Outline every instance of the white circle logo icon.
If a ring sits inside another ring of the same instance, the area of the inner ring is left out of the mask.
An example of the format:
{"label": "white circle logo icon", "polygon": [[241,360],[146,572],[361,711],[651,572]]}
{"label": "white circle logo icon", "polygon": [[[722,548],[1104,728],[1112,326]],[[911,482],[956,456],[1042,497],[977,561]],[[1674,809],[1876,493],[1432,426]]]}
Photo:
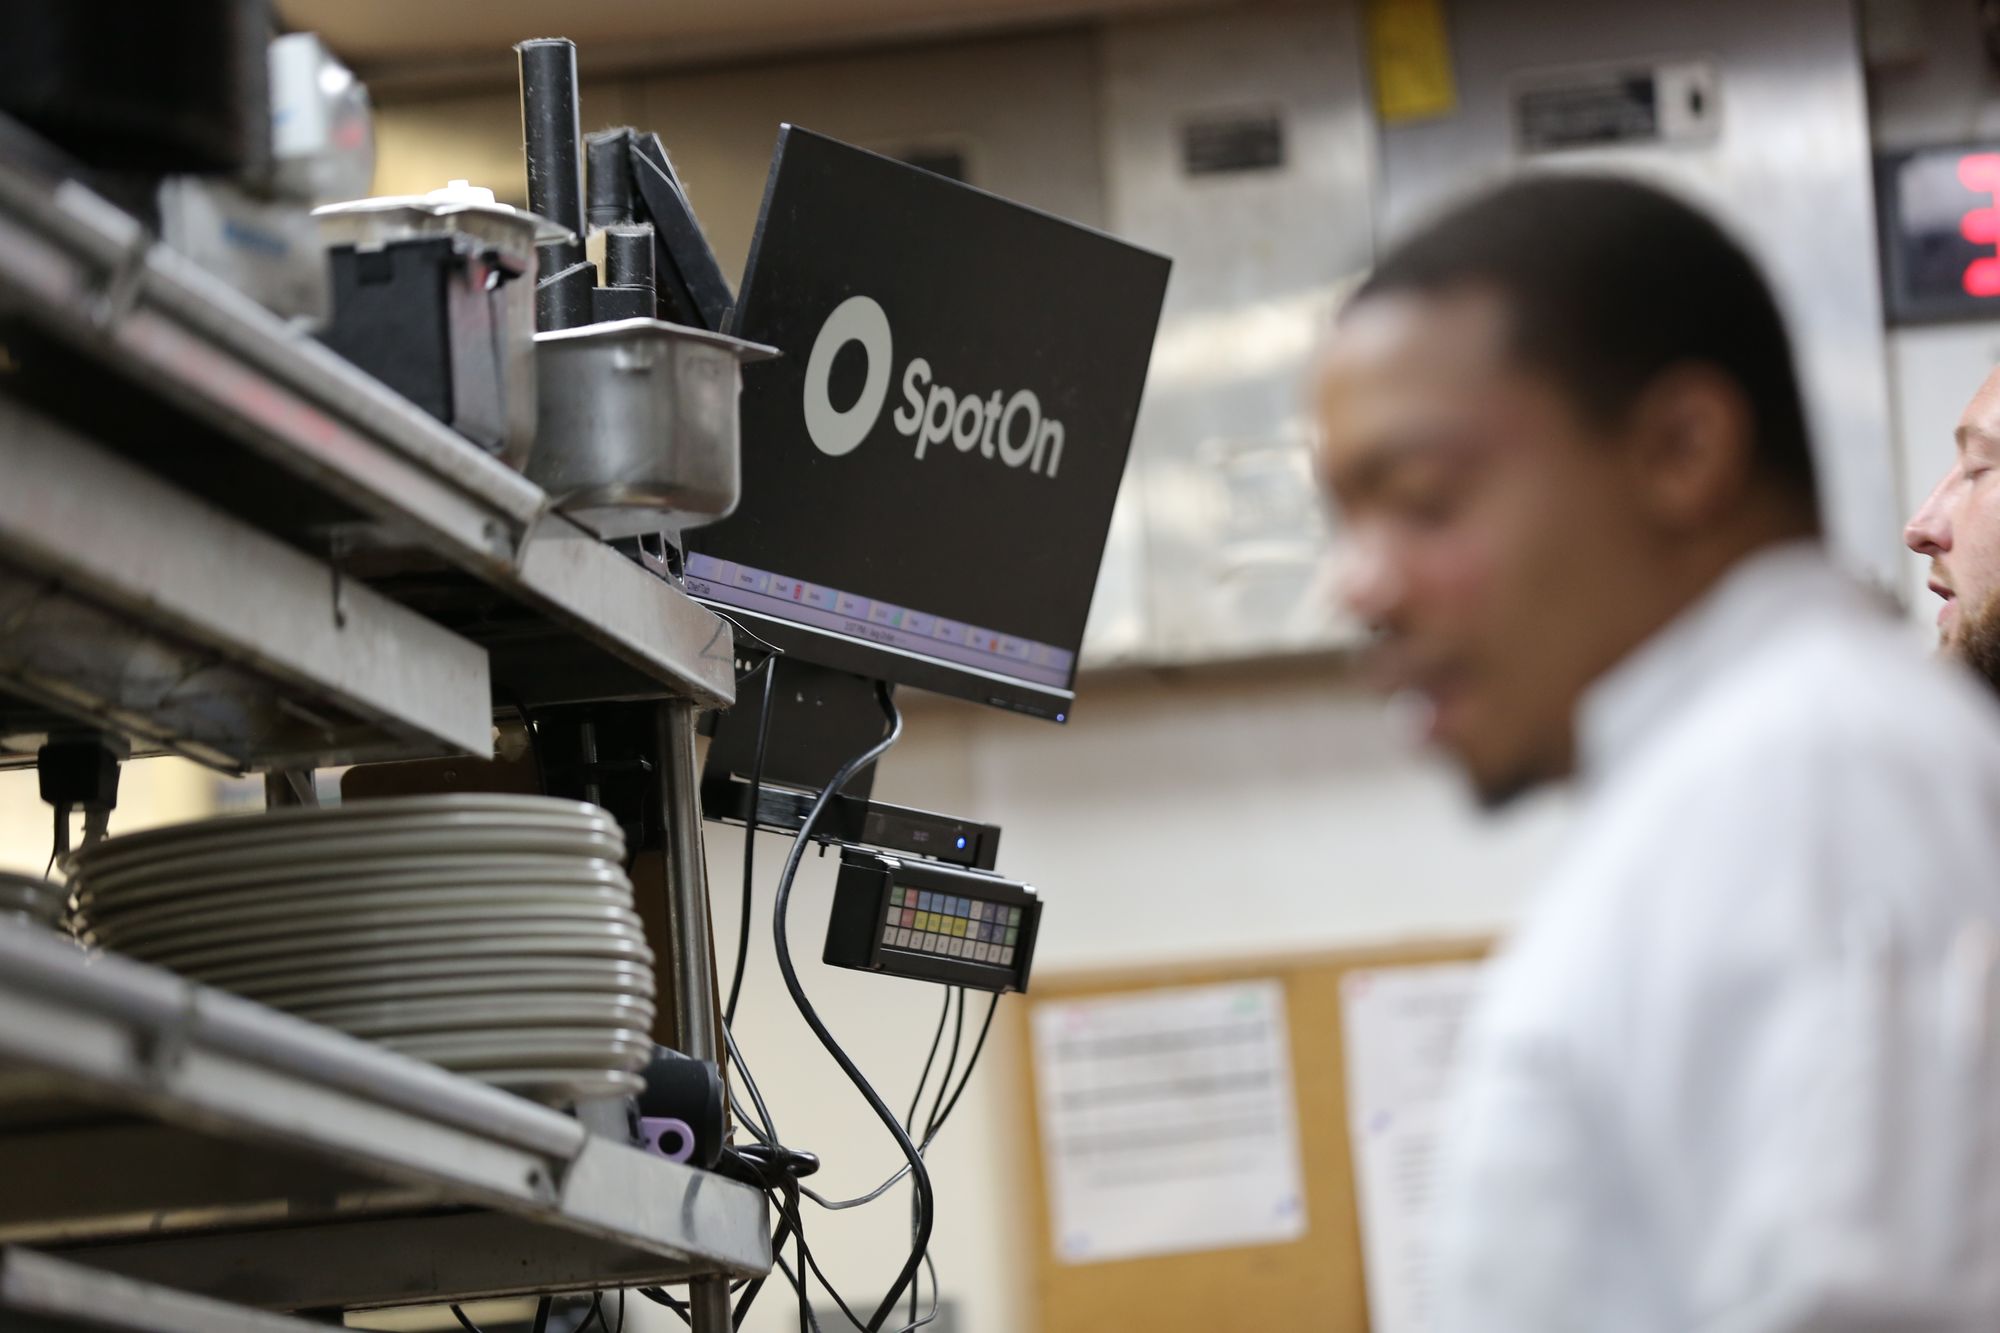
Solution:
{"label": "white circle logo icon", "polygon": [[[806,365],[803,401],[804,421],[813,444],[823,453],[835,458],[853,451],[875,426],[889,386],[893,348],[891,330],[884,310],[874,299],[857,294],[844,301],[831,313],[819,333]],[[836,356],[849,342],[859,343],[867,356],[866,380],[858,399],[846,410],[835,410],[829,398],[829,379]]]}

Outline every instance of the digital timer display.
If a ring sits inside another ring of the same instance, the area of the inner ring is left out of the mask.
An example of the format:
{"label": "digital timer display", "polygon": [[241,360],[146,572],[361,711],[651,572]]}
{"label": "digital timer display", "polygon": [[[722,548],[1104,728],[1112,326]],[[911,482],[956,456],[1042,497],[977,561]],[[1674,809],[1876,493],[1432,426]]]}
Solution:
{"label": "digital timer display", "polygon": [[1887,313],[1893,322],[1912,323],[2000,317],[2000,146],[1959,145],[1883,155],[1877,159],[1877,192]]}

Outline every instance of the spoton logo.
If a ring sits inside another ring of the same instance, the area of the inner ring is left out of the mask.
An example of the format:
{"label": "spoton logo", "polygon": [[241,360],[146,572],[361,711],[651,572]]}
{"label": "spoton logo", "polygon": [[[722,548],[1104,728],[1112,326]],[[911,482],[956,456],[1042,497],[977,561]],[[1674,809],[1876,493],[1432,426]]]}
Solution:
{"label": "spoton logo", "polygon": [[[901,380],[905,403],[892,414],[891,423],[900,434],[916,439],[915,458],[925,460],[929,446],[949,440],[961,453],[977,452],[1010,468],[1026,467],[1053,480],[1060,466],[1066,436],[1062,422],[1044,417],[1038,396],[1031,390],[995,391],[986,399],[935,383],[929,360],[918,356],[910,361]],[[885,311],[874,299],[856,294],[837,306],[822,326],[807,361],[803,393],[804,420],[813,445],[830,457],[842,457],[857,448],[877,424],[887,395],[893,359],[893,338]],[[859,343],[868,363],[860,396],[846,409],[835,409],[830,398],[830,375],[837,355],[848,343]]]}

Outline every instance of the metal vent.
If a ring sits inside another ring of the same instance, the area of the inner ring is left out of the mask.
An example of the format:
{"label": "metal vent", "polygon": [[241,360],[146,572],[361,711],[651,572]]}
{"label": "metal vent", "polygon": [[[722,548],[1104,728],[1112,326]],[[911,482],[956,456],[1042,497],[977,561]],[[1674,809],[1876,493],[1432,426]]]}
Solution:
{"label": "metal vent", "polygon": [[1210,117],[1185,123],[1180,134],[1183,168],[1188,176],[1216,175],[1280,169],[1286,160],[1283,122],[1275,111]]}

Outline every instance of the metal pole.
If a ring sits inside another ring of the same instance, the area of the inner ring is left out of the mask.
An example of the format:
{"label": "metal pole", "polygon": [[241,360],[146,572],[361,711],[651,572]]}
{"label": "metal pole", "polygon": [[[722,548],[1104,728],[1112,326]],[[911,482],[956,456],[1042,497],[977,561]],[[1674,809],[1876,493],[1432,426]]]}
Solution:
{"label": "metal pole", "polygon": [[720,1063],[724,1055],[718,1032],[712,938],[695,757],[695,703],[678,698],[657,706],[657,733],[660,768],[661,820],[665,845],[669,943],[674,965],[676,1048],[691,1058]]}
{"label": "metal pole", "polygon": [[691,1327],[695,1333],[729,1333],[732,1328],[732,1313],[729,1282],[726,1278],[709,1278],[690,1283],[688,1303]]}
{"label": "metal pole", "polygon": [[[670,700],[658,705],[656,730],[660,778],[661,824],[664,835],[670,948],[674,964],[675,1008],[675,1044],[684,1055],[721,1064],[723,1059],[713,958],[713,944],[695,757],[696,705],[690,700]],[[689,1284],[690,1322],[694,1333],[730,1333],[733,1324],[728,1279],[709,1277]]]}

